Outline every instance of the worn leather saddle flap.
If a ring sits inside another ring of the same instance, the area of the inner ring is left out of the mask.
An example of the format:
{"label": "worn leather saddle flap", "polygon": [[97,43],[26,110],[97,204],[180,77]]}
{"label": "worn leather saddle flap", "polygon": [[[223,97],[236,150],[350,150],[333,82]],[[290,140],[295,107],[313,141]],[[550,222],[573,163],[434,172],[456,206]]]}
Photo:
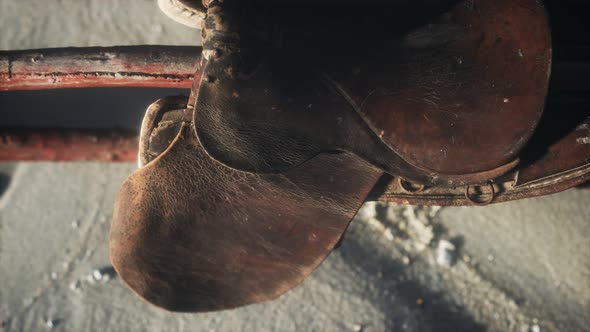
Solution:
{"label": "worn leather saddle flap", "polygon": [[338,242],[357,210],[382,174],[380,170],[348,153],[321,154],[299,166],[282,174],[257,174],[238,171],[218,163],[208,156],[197,140],[193,130],[185,123],[170,147],[157,158],[131,175],[124,183],[117,197],[110,237],[110,248],[112,262],[123,281],[141,297],[157,306],[176,311],[205,311],[225,309],[274,298],[298,284],[318,266]]}

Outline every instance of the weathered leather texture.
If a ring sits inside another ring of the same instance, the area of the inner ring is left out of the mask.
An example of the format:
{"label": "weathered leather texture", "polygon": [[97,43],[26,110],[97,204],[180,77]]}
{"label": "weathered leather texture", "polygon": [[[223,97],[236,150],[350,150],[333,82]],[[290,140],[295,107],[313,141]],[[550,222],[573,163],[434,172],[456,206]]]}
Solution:
{"label": "weathered leather texture", "polygon": [[261,172],[281,172],[321,152],[350,151],[393,175],[426,185],[449,188],[485,183],[505,174],[517,165],[519,155],[534,131],[543,111],[551,64],[551,40],[546,13],[540,3],[534,0],[500,0],[476,2],[462,1],[425,25],[394,39],[387,30],[375,32],[373,37],[383,42],[305,63],[305,57],[316,52],[332,53],[321,45],[302,53],[293,53],[288,44],[296,41],[284,41],[285,47],[274,47],[270,41],[259,40],[252,42],[251,34],[241,33],[250,29],[238,20],[231,25],[223,14],[229,3],[215,3],[204,23],[204,53],[201,80],[196,98],[194,120],[198,137],[209,154],[220,162],[242,170]]}
{"label": "weathered leather texture", "polygon": [[[149,107],[143,122],[140,143],[140,168],[125,181],[116,201],[110,240],[111,261],[124,282],[146,301],[173,311],[205,311],[226,309],[274,298],[300,283],[331,252],[364,200],[373,199],[409,204],[448,205],[482,205],[547,194],[567,189],[590,179],[590,119],[586,112],[564,125],[556,126],[554,119],[563,116],[554,105],[545,106],[551,67],[552,46],[547,16],[540,0],[517,0],[445,1],[436,7],[438,12],[417,18],[417,22],[370,21],[352,12],[359,22],[347,21],[347,17],[328,16],[329,24],[313,10],[309,15],[310,21],[298,34],[289,21],[266,6],[251,8],[236,0],[204,1],[208,13],[203,22],[203,58],[189,98],[179,97],[162,99]],[[358,36],[358,45],[343,52],[339,28]],[[380,19],[389,17],[389,12],[375,13]]]}
{"label": "weathered leather texture", "polygon": [[188,126],[184,124],[169,149],[157,158],[131,175],[124,183],[117,197],[110,234],[110,251],[112,262],[123,281],[141,297],[158,306],[175,311],[205,311],[225,309],[274,298],[298,284],[318,266],[338,242],[352,218],[382,174],[381,170],[348,153],[323,154],[281,174],[256,174],[234,170],[209,158]]}
{"label": "weathered leather texture", "polygon": [[[346,59],[343,65],[329,67],[328,73],[349,95],[355,106],[385,143],[411,164],[435,174],[460,175],[491,170],[516,160],[535,130],[544,108],[550,78],[552,46],[547,15],[540,0],[495,0],[491,1],[462,1],[429,24],[415,29],[379,52]],[[479,178],[484,182],[491,179]]]}

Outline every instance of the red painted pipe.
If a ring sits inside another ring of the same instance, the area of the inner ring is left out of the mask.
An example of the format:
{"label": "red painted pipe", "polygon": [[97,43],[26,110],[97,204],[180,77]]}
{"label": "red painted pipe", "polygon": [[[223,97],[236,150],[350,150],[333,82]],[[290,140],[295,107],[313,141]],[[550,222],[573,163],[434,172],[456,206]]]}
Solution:
{"label": "red painted pipe", "polygon": [[[57,89],[65,88],[132,87],[190,88],[194,77],[199,75],[197,70],[201,52],[201,47],[169,46],[130,46],[120,47],[64,48],[0,52],[0,91]],[[116,130],[35,129],[0,129],[0,161],[76,161],[137,162],[138,136],[135,132]]]}
{"label": "red painted pipe", "polygon": [[0,129],[0,162],[5,161],[93,161],[116,162],[137,162],[138,136],[136,132],[119,130],[81,130],[59,129]]}
{"label": "red painted pipe", "polygon": [[200,60],[201,47],[171,46],[124,46],[121,47],[61,48],[51,49],[16,51],[0,51],[0,91],[57,89],[64,88],[114,87],[149,87],[172,88],[190,88]]}

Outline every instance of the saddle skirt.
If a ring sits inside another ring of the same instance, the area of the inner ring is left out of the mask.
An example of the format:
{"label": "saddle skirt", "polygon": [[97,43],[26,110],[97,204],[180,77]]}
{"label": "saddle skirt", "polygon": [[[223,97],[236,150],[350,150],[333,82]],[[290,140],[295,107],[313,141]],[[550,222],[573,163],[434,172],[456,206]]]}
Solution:
{"label": "saddle skirt", "polygon": [[[193,312],[221,310],[272,299],[296,286],[319,265],[337,244],[357,210],[368,199],[410,204],[451,205],[482,205],[558,192],[590,179],[590,145],[579,143],[590,122],[578,123],[578,130],[551,126],[556,110],[546,104],[552,61],[551,35],[545,10],[538,0],[495,0],[438,2],[431,12],[413,15],[417,20],[402,19],[413,8],[381,8],[363,18],[354,7],[350,16],[334,11],[301,11],[300,6],[274,8],[228,0],[203,2],[207,12],[202,20],[203,56],[190,97],[167,97],[149,106],[142,125],[139,156],[140,168],[126,180],[117,196],[110,236],[111,261],[124,282],[143,299],[168,310]],[[356,41],[354,49],[342,43],[343,31]],[[345,25],[354,16],[357,23]]]}

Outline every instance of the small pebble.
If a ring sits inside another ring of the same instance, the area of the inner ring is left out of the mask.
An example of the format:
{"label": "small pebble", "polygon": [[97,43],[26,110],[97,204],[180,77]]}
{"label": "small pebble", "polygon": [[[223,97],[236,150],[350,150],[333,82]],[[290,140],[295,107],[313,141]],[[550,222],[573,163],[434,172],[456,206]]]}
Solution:
{"label": "small pebble", "polygon": [[488,261],[494,261],[495,259],[494,255],[490,254],[487,256]]}
{"label": "small pebble", "polygon": [[535,324],[536,325],[531,326],[531,332],[541,332],[541,329],[539,325]]}
{"label": "small pebble", "polygon": [[73,282],[69,285],[70,290],[74,291],[78,291],[80,287],[80,281],[77,280]]}
{"label": "small pebble", "polygon": [[58,276],[56,272],[51,272],[51,278],[52,280],[56,280]]}
{"label": "small pebble", "polygon": [[51,328],[55,327],[54,321],[50,319],[48,319],[49,320],[46,320],[45,324],[48,328],[52,329]]}
{"label": "small pebble", "polygon": [[77,220],[76,220],[71,223],[71,227],[75,229],[79,228],[80,224],[81,223]]}
{"label": "small pebble", "polygon": [[450,241],[444,240],[440,240],[438,244],[437,251],[437,255],[436,260],[439,265],[446,267],[452,266],[454,259],[456,247]]}
{"label": "small pebble", "polygon": [[391,231],[390,229],[386,229],[384,233],[384,237],[389,241],[393,241],[394,240],[394,236]]}
{"label": "small pebble", "polygon": [[103,275],[100,270],[96,269],[92,272],[92,274],[93,278],[97,281],[100,281],[103,277]]}
{"label": "small pebble", "polygon": [[405,265],[409,265],[411,262],[410,258],[407,256],[403,256],[402,259],[403,264]]}
{"label": "small pebble", "polygon": [[116,272],[112,266],[105,266],[105,267],[94,269],[91,274],[89,274],[86,278],[88,282],[93,283],[100,281],[103,283],[105,283],[109,281],[116,276]]}

